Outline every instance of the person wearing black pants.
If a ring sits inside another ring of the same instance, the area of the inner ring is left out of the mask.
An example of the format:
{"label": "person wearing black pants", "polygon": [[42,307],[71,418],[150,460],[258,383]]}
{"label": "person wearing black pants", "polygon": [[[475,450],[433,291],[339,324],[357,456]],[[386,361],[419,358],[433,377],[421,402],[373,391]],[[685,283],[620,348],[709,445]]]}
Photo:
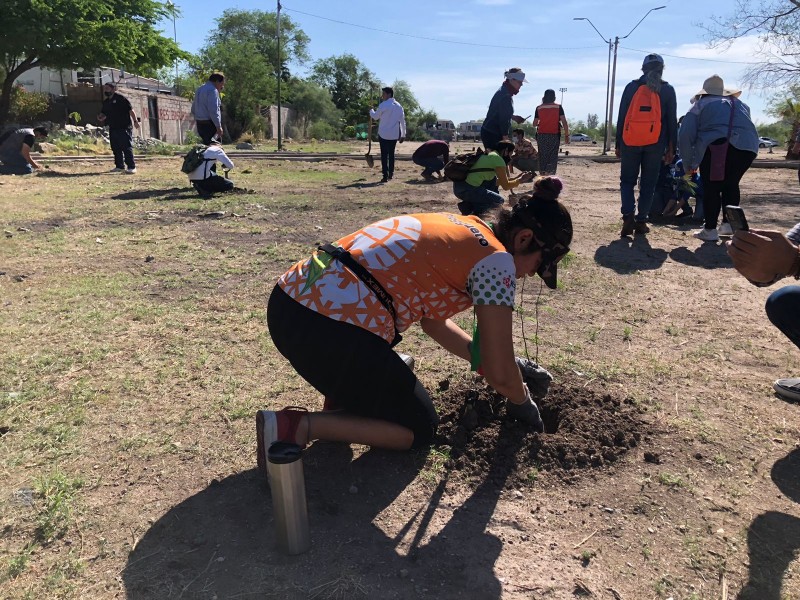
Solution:
{"label": "person wearing black pants", "polygon": [[129,100],[120,94],[116,92],[116,83],[108,82],[103,85],[104,99],[101,110],[96,119],[102,124],[106,124],[109,128],[109,139],[115,162],[114,172],[124,172],[128,174],[136,173],[136,167],[133,152],[133,140],[132,127],[139,129],[140,126],[136,115]]}
{"label": "person wearing black pants", "polygon": [[[686,173],[693,174],[699,170],[704,194],[704,228],[693,232],[693,236],[703,241],[718,242],[720,236],[731,236],[733,232],[723,215],[723,222],[717,231],[717,225],[721,208],[725,205],[739,205],[740,199],[739,183],[757,155],[759,146],[758,132],[751,119],[749,107],[739,99],[741,91],[734,88],[726,88],[721,77],[714,75],[705,80],[703,87],[691,101],[693,106],[683,118],[678,134],[680,154]],[[713,178],[712,171],[718,171]]]}
{"label": "person wearing black pants", "polygon": [[382,101],[376,109],[370,109],[369,114],[372,119],[379,121],[378,136],[381,154],[382,178],[380,183],[385,183],[392,179],[394,171],[395,149],[398,142],[403,143],[406,133],[406,126],[403,107],[393,98],[393,87],[383,87],[381,97]]}
{"label": "person wearing black pants", "polygon": [[[711,150],[706,151],[700,164],[699,172],[703,183],[704,201],[705,229],[716,229],[722,206],[730,205],[739,206],[740,202],[740,191],[739,184],[744,174],[748,170],[756,156],[755,152],[739,149],[729,144],[725,164],[725,172],[723,181],[711,181],[710,173],[711,169]],[[725,138],[712,142],[711,146],[725,143]],[[723,224],[728,222],[723,213]]]}

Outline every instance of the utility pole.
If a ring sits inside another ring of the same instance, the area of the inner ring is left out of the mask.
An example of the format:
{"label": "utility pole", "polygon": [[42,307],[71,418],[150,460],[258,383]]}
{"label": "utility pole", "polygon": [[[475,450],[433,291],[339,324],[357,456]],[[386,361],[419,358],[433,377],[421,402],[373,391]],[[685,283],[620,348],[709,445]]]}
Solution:
{"label": "utility pole", "polygon": [[563,98],[564,94],[567,90],[567,88],[566,87],[562,87],[558,89],[561,93],[561,103],[563,106]]}
{"label": "utility pole", "polygon": [[[624,39],[631,35],[633,32],[644,20],[651,12],[665,8],[665,6],[659,6],[649,10],[631,30],[623,37],[616,36],[613,43],[613,69],[611,66],[611,61],[612,43],[610,37],[607,41],[609,50],[609,60],[610,82],[607,77],[607,91],[606,96],[607,100],[606,109],[606,123],[604,139],[604,156],[610,149],[610,139],[613,121],[614,103],[614,94],[617,58],[618,48],[620,39]],[[600,36],[606,43],[605,37],[601,33],[588,18],[578,17],[572,20],[586,20]]]}
{"label": "utility pole", "polygon": [[276,22],[277,44],[278,53],[277,54],[278,61],[277,70],[277,124],[278,128],[277,147],[278,152],[282,150],[282,126],[281,103],[281,78],[282,72],[281,49],[280,15],[281,5],[280,0],[277,0],[277,17]]}

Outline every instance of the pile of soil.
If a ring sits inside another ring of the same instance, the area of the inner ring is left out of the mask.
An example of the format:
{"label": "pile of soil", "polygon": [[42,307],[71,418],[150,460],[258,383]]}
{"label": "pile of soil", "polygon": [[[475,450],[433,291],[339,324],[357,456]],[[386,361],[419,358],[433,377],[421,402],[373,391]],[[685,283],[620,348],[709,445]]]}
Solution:
{"label": "pile of soil", "polygon": [[450,454],[446,467],[468,481],[483,484],[490,482],[497,488],[514,487],[534,483],[541,472],[546,472],[566,482],[574,481],[582,471],[607,467],[623,457],[651,434],[650,427],[642,418],[632,399],[617,397],[608,390],[590,387],[583,381],[568,378],[552,383],[547,397],[537,402],[545,425],[545,434],[533,433],[529,425],[506,418],[505,399],[487,386],[481,387],[465,384],[449,387],[439,398],[441,420],[436,441],[443,453]]}

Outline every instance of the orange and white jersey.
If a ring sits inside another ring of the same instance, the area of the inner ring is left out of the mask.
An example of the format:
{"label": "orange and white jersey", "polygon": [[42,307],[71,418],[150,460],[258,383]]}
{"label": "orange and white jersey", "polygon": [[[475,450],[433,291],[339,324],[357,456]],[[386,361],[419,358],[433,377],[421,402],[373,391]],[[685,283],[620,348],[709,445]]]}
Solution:
{"label": "orange and white jersey", "polygon": [[[474,305],[484,304],[514,306],[516,281],[514,261],[488,225],[475,216],[459,216],[442,212],[396,216],[370,225],[337,241],[334,245],[345,248],[392,296],[397,317],[397,331],[404,331],[413,323],[425,318],[444,320]],[[278,284],[288,295],[303,305],[330,318],[360,326],[391,342],[395,333],[392,317],[372,291],[341,263],[321,251],[296,264],[281,277]]]}

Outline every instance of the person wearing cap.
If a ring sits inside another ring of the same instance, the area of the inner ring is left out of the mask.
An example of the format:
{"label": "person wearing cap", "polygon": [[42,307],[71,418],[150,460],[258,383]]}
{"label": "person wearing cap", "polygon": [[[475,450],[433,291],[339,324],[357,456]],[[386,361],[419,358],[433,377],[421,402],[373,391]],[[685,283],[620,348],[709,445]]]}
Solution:
{"label": "person wearing cap", "polygon": [[[215,193],[224,193],[233,190],[234,184],[227,176],[227,171],[234,168],[234,164],[230,159],[216,139],[212,139],[209,145],[203,152],[203,162],[198,167],[188,174],[188,179],[201,197],[208,198]],[[217,160],[222,163],[226,173],[225,177],[218,175],[216,169]]]}
{"label": "person wearing cap", "polygon": [[481,217],[502,205],[506,199],[499,193],[499,187],[511,191],[520,185],[532,181],[534,173],[526,171],[515,177],[509,175],[508,166],[511,162],[515,147],[512,142],[503,140],[496,144],[496,149],[481,155],[471,168],[465,180],[453,182],[453,193],[460,200],[458,207],[462,215],[475,215]]}
{"label": "person wearing cap", "polygon": [[132,128],[140,129],[139,121],[129,100],[124,96],[116,91],[118,86],[112,82],[106,82],[103,86],[104,99],[102,105],[101,112],[96,116],[99,123],[109,126],[109,140],[114,157],[115,167],[111,172],[123,172],[127,174],[136,174],[136,168],[133,151],[133,137]]}
{"label": "person wearing cap", "polygon": [[[643,60],[641,77],[628,83],[623,92],[618,113],[615,154],[621,159],[620,176],[621,210],[623,223],[620,235],[624,237],[635,234],[645,234],[649,232],[647,222],[662,162],[667,163],[671,162],[677,146],[677,107],[675,89],[667,82],[662,79],[664,64],[663,58],[657,54],[649,54]],[[634,145],[626,143],[624,133],[629,110],[636,94],[641,86],[646,86],[657,95],[660,106],[660,131],[656,141],[645,145]],[[637,180],[639,181],[639,197],[637,206],[635,191]]]}
{"label": "person wearing cap", "polygon": [[[542,432],[544,427],[534,396],[544,397],[552,377],[534,362],[514,356],[512,328],[517,279],[537,274],[551,290],[557,287],[557,264],[569,251],[573,228],[569,211],[558,199],[563,184],[556,178],[540,178],[512,210],[501,209],[491,225],[476,217],[441,213],[408,214],[387,218],[344,237],[294,265],[279,280],[268,301],[267,321],[273,344],[301,376],[325,396],[327,410],[312,412],[287,408],[257,411],[256,419],[258,464],[264,471],[268,447],[277,440],[304,446],[312,440],[340,441],[397,450],[427,447],[434,439],[439,419],[428,392],[393,348],[402,333],[414,323],[449,352],[471,364],[497,392],[506,397],[506,415],[527,424],[533,431]],[[451,318],[472,308],[477,324],[471,336],[459,327]],[[354,261],[367,275],[360,274],[346,261]]]}
{"label": "person wearing cap", "polygon": [[533,125],[537,128],[536,134],[539,156],[539,165],[542,174],[555,174],[557,170],[558,157],[561,135],[563,130],[566,145],[570,143],[568,123],[562,106],[555,102],[556,98],[555,90],[547,89],[543,95],[542,102],[535,110]]}
{"label": "person wearing cap", "polygon": [[509,141],[511,133],[511,121],[520,124],[526,120],[522,116],[514,115],[513,96],[519,93],[523,83],[528,83],[524,73],[520,68],[516,67],[504,72],[505,80],[492,98],[480,131],[482,143],[487,150],[494,150],[500,141]]}
{"label": "person wearing cap", "polygon": [[381,155],[382,176],[381,183],[385,183],[393,178],[395,159],[395,151],[397,143],[403,143],[406,133],[406,124],[403,107],[394,99],[393,88],[385,86],[382,90],[381,102],[376,109],[371,108],[369,114],[372,119],[379,121],[378,132],[378,137]]}
{"label": "person wearing cap", "polygon": [[[732,235],[733,231],[724,214],[718,232],[717,227],[722,206],[740,204],[740,192],[739,183],[757,155],[759,142],[757,130],[751,119],[749,107],[739,99],[741,90],[725,88],[723,79],[716,74],[705,80],[703,87],[692,99],[692,107],[683,118],[679,134],[679,148],[685,169],[691,173],[699,171],[704,193],[704,228],[694,232],[694,236],[704,241],[718,242],[720,235]],[[712,171],[714,153],[718,153],[719,172],[715,175]]]}
{"label": "person wearing cap", "polygon": [[0,174],[9,175],[24,175],[40,169],[41,165],[32,158],[30,153],[34,146],[35,142],[45,140],[50,132],[46,127],[39,126],[32,128],[11,128],[0,135]]}
{"label": "person wearing cap", "polygon": [[214,72],[209,76],[208,80],[196,90],[191,111],[195,119],[197,131],[204,145],[209,145],[213,137],[221,142],[223,134],[220,92],[225,88],[225,78],[222,73]]}

